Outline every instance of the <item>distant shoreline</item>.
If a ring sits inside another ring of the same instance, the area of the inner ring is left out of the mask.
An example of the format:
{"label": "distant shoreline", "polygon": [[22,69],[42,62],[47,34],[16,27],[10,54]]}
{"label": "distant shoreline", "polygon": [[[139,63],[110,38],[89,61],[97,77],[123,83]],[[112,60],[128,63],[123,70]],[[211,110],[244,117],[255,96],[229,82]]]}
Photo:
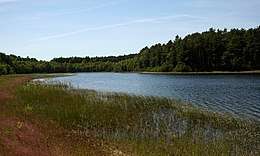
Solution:
{"label": "distant shoreline", "polygon": [[255,74],[260,75],[260,70],[257,70],[253,71],[240,71],[236,72],[226,71],[221,71],[205,72],[140,72],[140,74],[146,74],[163,75],[242,75],[253,74],[251,75]]}

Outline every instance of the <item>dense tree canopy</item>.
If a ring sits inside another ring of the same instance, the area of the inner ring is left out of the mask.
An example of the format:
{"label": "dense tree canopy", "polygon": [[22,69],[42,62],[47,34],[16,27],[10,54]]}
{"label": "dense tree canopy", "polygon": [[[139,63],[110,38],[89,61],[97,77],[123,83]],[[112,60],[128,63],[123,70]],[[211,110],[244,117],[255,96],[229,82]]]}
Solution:
{"label": "dense tree canopy", "polygon": [[260,69],[260,27],[256,27],[258,28],[245,30],[245,29],[218,30],[212,28],[205,32],[192,34],[182,38],[178,36],[175,37],[174,41],[170,41],[166,44],[157,44],[150,47],[146,47],[141,50],[139,54],[133,54],[115,57],[114,56],[106,57],[85,57],[55,58],[50,61],[39,61],[33,58],[24,58],[13,55],[5,55],[4,53],[0,53],[0,75],[5,74],[10,74],[15,73],[19,74],[24,73],[43,73],[76,72],[95,72],[104,71],[108,72],[113,71],[121,72],[144,71],[167,72],[174,71],[178,72],[203,71],[229,71],[252,70]]}

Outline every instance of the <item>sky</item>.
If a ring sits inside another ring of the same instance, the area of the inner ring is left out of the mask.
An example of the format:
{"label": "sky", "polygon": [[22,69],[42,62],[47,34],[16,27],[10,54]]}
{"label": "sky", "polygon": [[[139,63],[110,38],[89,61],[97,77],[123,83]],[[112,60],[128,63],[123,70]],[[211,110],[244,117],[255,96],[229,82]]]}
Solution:
{"label": "sky", "polygon": [[260,0],[159,0],[0,0],[0,51],[9,54],[13,54],[25,57],[28,56],[43,60],[49,60],[55,57],[86,56],[115,56],[133,53],[137,53],[146,46],[150,46],[157,43],[166,43],[170,40],[174,39],[176,35],[183,37],[188,34],[192,33],[205,31],[212,27],[221,29],[242,28],[254,28],[260,25]]}

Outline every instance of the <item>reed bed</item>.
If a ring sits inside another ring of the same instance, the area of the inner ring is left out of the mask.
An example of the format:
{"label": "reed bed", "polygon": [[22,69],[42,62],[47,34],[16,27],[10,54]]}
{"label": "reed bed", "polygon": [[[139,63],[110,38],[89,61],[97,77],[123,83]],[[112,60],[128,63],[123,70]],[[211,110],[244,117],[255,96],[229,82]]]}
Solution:
{"label": "reed bed", "polygon": [[258,121],[254,121],[236,118],[228,114],[223,114],[201,110],[183,102],[165,98],[137,96],[115,93],[106,93],[87,90],[79,90],[75,89],[69,85],[61,83],[53,85],[34,82],[21,87],[17,89],[17,98],[13,105],[16,109],[28,117],[32,116],[36,116],[45,120],[51,120],[56,122],[62,126],[82,134],[90,134],[99,139],[112,142],[116,144],[123,150],[127,150],[134,155],[232,155],[260,155],[260,126]]}

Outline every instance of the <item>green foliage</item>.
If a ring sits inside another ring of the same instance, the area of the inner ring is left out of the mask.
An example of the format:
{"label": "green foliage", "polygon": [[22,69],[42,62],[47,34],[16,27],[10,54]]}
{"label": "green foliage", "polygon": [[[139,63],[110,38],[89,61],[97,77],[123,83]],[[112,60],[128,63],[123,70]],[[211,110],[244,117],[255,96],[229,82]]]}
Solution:
{"label": "green foliage", "polygon": [[130,96],[124,94],[106,93],[84,90],[75,90],[68,85],[61,84],[57,85],[46,85],[33,83],[20,87],[17,91],[17,97],[12,106],[19,112],[21,112],[27,117],[36,116],[42,119],[54,121],[65,127],[81,133],[90,133],[96,137],[111,142],[117,142],[124,147],[131,147],[132,154],[141,155],[241,155],[259,155],[259,136],[259,122],[247,121],[231,117],[228,115],[209,112],[199,110],[191,106],[178,101],[161,98],[152,97]]}
{"label": "green foliage", "polygon": [[205,32],[188,35],[182,39],[177,35],[174,41],[170,41],[166,44],[157,44],[150,47],[146,47],[141,50],[139,54],[133,54],[115,57],[114,56],[104,57],[87,57],[83,58],[79,57],[62,58],[55,58],[49,62],[45,61],[38,61],[32,58],[23,58],[12,55],[7,55],[0,53],[1,74],[20,73],[50,73],[83,72],[109,72],[113,71],[120,72],[145,71],[165,72],[176,71],[184,72],[223,71],[260,70],[260,27],[246,30],[242,29],[220,30],[215,30],[212,28]]}
{"label": "green foliage", "polygon": [[7,65],[0,64],[0,75],[3,75],[8,74],[7,67]]}
{"label": "green foliage", "polygon": [[175,72],[191,72],[192,70],[192,68],[188,65],[184,64],[186,63],[181,62],[179,63],[178,63],[174,69]]}

